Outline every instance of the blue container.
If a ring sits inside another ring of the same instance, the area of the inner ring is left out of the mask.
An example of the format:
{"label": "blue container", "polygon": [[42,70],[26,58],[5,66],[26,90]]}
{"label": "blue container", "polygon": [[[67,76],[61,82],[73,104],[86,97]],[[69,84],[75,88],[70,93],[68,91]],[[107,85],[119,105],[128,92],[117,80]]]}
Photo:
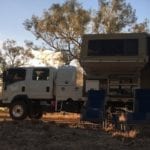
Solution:
{"label": "blue container", "polygon": [[133,112],[135,113],[128,113],[127,116],[127,123],[130,124],[134,124],[139,123],[144,121],[145,123],[146,119],[146,113],[139,112],[141,113],[137,112]]}
{"label": "blue container", "polygon": [[135,92],[135,96],[136,100],[140,101],[141,100],[143,99],[148,100],[150,101],[150,89],[136,89]]}
{"label": "blue container", "polygon": [[105,92],[104,90],[94,91],[96,90],[90,90],[88,93],[88,99],[86,105],[86,107],[95,108],[103,108],[104,106]]}
{"label": "blue container", "polygon": [[135,95],[138,96],[145,95],[150,96],[150,89],[136,89],[135,91]]}
{"label": "blue container", "polygon": [[135,113],[136,112],[146,112],[144,113],[149,112],[150,112],[150,101],[145,101],[144,99],[140,101],[135,101],[134,106]]}
{"label": "blue container", "polygon": [[85,121],[96,122],[94,123],[101,122],[103,118],[103,114],[99,109],[95,108],[86,108],[83,112],[81,116],[81,120]]}
{"label": "blue container", "polygon": [[137,113],[133,113],[133,120],[138,121],[144,121],[146,118],[146,114],[141,112]]}
{"label": "blue container", "polygon": [[146,121],[150,121],[150,113],[146,113]]}
{"label": "blue container", "polygon": [[145,96],[141,97],[143,96],[139,97],[136,97],[136,101],[138,102],[143,101],[149,101],[150,103],[150,97]]}
{"label": "blue container", "polygon": [[135,92],[135,105],[134,103],[135,112],[139,112],[144,113],[150,112],[150,89],[137,89]]}
{"label": "blue container", "polygon": [[140,101],[138,105],[139,109],[139,112],[150,112],[150,101]]}

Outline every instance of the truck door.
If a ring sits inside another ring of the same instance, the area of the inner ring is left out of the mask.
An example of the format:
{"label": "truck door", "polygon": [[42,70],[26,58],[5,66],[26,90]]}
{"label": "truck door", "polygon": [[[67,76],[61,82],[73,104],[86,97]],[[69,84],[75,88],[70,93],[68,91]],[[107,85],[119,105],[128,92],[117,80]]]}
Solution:
{"label": "truck door", "polygon": [[31,78],[31,82],[28,84],[30,85],[29,92],[29,97],[33,99],[52,99],[53,97],[53,74],[51,69],[47,68],[34,68],[32,72]]}

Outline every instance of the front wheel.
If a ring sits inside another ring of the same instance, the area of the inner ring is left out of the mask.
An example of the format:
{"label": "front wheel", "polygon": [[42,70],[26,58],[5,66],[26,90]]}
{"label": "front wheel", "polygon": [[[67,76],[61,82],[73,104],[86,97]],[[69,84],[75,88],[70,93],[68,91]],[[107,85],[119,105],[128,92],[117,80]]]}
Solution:
{"label": "front wheel", "polygon": [[11,118],[15,120],[22,120],[26,118],[28,113],[27,108],[27,104],[23,101],[14,101],[11,105],[9,111]]}

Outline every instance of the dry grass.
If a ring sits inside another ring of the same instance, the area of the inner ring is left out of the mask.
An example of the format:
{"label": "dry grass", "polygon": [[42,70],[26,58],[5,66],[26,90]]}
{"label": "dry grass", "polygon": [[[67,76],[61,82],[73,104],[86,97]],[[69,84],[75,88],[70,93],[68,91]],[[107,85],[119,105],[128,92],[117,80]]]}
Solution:
{"label": "dry grass", "polygon": [[60,119],[60,120],[65,119],[78,120],[80,119],[80,114],[72,113],[61,112],[59,113],[49,113],[44,115],[44,118],[57,119],[55,120]]}
{"label": "dry grass", "polygon": [[48,113],[43,116],[44,121],[45,120],[52,121],[59,123],[75,123],[80,122],[80,115],[75,113],[70,113],[63,112],[59,113]]}
{"label": "dry grass", "polygon": [[122,139],[122,137],[126,138],[130,138],[133,139],[137,137],[138,133],[138,131],[136,130],[129,130],[131,131],[127,131],[123,132],[119,131],[112,132],[112,136],[115,137],[121,137]]}
{"label": "dry grass", "polygon": [[104,130],[100,124],[96,124],[88,122],[81,122],[79,114],[68,113],[60,112],[62,113],[57,113],[45,114],[41,121],[37,120],[27,120],[19,122],[8,120],[0,121],[0,150],[6,150],[10,149],[21,150],[19,149],[25,150],[29,149],[34,150],[48,149],[57,150],[70,150],[70,149],[74,150],[78,149],[79,150],[98,150],[96,149],[105,150],[121,150],[119,149],[128,150],[149,150],[150,144],[150,130],[149,126],[141,128],[142,126],[136,127],[141,130],[137,130],[123,131],[123,132],[115,130],[111,124],[109,127]]}

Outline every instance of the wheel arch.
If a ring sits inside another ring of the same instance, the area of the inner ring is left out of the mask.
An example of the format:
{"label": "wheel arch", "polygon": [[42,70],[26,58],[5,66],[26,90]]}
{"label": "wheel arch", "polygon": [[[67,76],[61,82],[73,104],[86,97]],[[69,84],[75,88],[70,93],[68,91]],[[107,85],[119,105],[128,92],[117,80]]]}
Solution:
{"label": "wheel arch", "polygon": [[27,95],[18,95],[14,97],[11,103],[13,103],[13,102],[22,100],[23,101],[27,104],[31,103],[30,102],[30,100],[29,100]]}

